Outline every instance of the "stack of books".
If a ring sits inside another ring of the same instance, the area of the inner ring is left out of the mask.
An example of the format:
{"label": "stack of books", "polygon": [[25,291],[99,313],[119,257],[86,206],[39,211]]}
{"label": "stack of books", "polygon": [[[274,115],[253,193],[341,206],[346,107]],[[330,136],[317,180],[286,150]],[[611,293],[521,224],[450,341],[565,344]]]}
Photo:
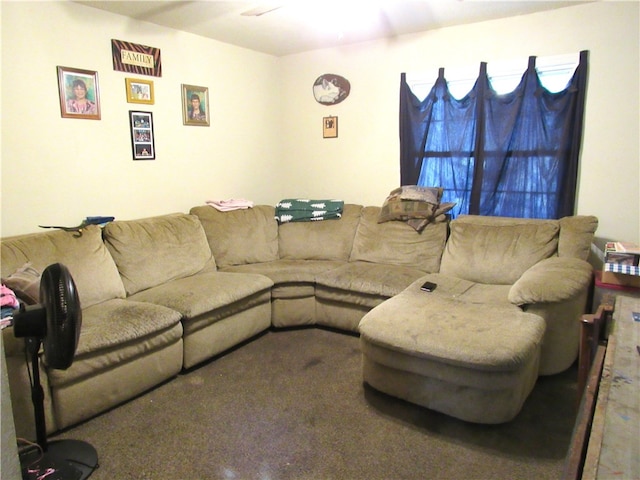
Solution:
{"label": "stack of books", "polygon": [[602,282],[608,284],[640,287],[640,246],[636,244],[627,242],[608,242],[605,246],[605,259],[604,270],[602,276]]}

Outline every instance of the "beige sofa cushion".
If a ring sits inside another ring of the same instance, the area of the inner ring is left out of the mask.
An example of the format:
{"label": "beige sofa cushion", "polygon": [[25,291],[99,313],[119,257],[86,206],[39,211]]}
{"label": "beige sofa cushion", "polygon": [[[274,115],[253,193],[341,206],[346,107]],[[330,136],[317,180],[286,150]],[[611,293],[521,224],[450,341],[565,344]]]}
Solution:
{"label": "beige sofa cushion", "polygon": [[2,277],[2,283],[11,290],[12,290],[17,297],[27,305],[39,304],[40,287],[42,272],[34,268],[29,261],[8,277]]}
{"label": "beige sofa cushion", "polygon": [[570,216],[559,219],[560,227],[560,233],[558,249],[558,256],[563,257],[575,257],[583,260],[587,260],[590,253],[594,235],[598,225],[598,219],[594,216]]}
{"label": "beige sofa cushion", "polygon": [[124,298],[125,294],[124,288],[114,261],[102,241],[102,229],[96,225],[84,228],[81,237],[75,232],[67,232],[58,230],[6,238],[1,241],[1,266],[2,278],[6,278],[28,263],[41,274],[46,267],[53,263],[62,263],[68,268],[75,282],[82,308],[85,308],[104,301],[116,298]]}
{"label": "beige sofa cushion", "polygon": [[430,224],[419,233],[404,221],[391,221],[383,223],[377,223],[381,211],[380,207],[371,206],[363,208],[359,224],[356,232],[349,261],[362,261],[375,263],[408,266],[419,269],[427,273],[437,272],[440,267],[440,262],[446,239],[448,226],[446,221]]}
{"label": "beige sofa cushion", "polygon": [[206,205],[192,208],[190,213],[197,216],[202,224],[210,247],[218,267],[267,262],[278,260],[278,225],[275,219],[275,206],[259,205],[252,208],[222,212],[211,206]]}
{"label": "beige sofa cushion", "polygon": [[83,320],[80,338],[72,366],[66,370],[49,369],[48,376],[51,385],[58,388],[117,367],[174,343],[179,342],[182,335],[181,317],[180,313],[160,305],[121,299],[115,299],[83,311]]}
{"label": "beige sofa cushion", "polygon": [[588,290],[592,277],[592,266],[584,260],[570,257],[552,257],[541,261],[525,272],[509,290],[509,301],[517,305],[564,302],[575,298]]}
{"label": "beige sofa cushion", "polygon": [[294,222],[281,224],[278,228],[279,254],[280,259],[307,260],[337,260],[348,261],[360,216],[362,205],[345,204],[341,218],[311,222]]}
{"label": "beige sofa cushion", "polygon": [[382,300],[398,294],[414,281],[424,275],[422,271],[406,266],[396,266],[377,264],[366,262],[351,262],[340,267],[319,274],[316,279],[316,297],[320,299],[338,302],[344,302],[371,307],[375,306]]}
{"label": "beige sofa cushion", "polygon": [[[446,295],[441,295],[436,288],[433,295],[426,295],[420,291],[421,278],[413,283],[399,294],[388,300],[366,314],[358,326],[364,344],[380,346],[387,351],[389,362],[399,354],[420,359],[438,362],[435,369],[428,368],[436,378],[462,386],[478,385],[487,390],[502,388],[495,382],[500,380],[508,382],[505,386],[512,385],[513,378],[503,376],[488,384],[471,372],[513,372],[530,366],[529,359],[538,357],[540,345],[545,329],[544,320],[536,315],[524,312],[518,307],[508,304],[485,304],[468,302]],[[410,362],[405,362],[401,369],[424,375],[425,371]],[[469,369],[452,376],[451,366]],[[388,366],[399,367],[386,361],[381,358]]]}
{"label": "beige sofa cushion", "polygon": [[131,295],[142,290],[173,280],[195,274],[212,264],[213,258],[202,226],[197,216],[178,213],[130,221],[116,221],[109,224],[104,228],[104,240],[115,261],[121,276],[127,295]]}
{"label": "beige sofa cushion", "polygon": [[478,283],[507,285],[515,283],[526,270],[540,261],[557,253],[559,226],[559,222],[554,220],[540,220],[477,216],[460,216],[451,223],[451,233],[446,245],[441,264],[441,273],[455,276]]}

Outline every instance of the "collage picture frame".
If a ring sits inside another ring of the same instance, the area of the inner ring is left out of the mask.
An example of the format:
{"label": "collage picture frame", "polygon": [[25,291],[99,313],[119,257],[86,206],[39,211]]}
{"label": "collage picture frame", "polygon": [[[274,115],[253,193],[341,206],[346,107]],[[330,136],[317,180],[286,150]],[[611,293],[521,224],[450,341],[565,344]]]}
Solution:
{"label": "collage picture frame", "polygon": [[132,150],[133,160],[155,160],[155,148],[153,124],[153,114],[150,112],[131,110],[129,113],[131,136]]}

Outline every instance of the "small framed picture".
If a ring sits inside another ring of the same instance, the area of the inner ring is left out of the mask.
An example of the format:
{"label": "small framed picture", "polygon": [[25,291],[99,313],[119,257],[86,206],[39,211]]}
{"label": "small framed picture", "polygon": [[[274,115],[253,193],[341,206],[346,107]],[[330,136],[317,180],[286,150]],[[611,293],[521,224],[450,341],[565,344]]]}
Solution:
{"label": "small framed picture", "polygon": [[208,96],[208,88],[204,87],[182,84],[183,125],[210,126],[210,106]]}
{"label": "small framed picture", "polygon": [[69,118],[101,120],[98,75],[96,71],[86,70],[59,66],[57,67],[61,116],[64,118]]}
{"label": "small framed picture", "polygon": [[153,117],[151,112],[133,111],[129,111],[131,134],[133,160],[151,160],[155,159],[155,149],[153,125]]}
{"label": "small framed picture", "polygon": [[153,81],[147,80],[129,78],[125,78],[127,102],[129,103],[150,104],[154,104],[154,86]]}
{"label": "small framed picture", "polygon": [[323,117],[323,138],[338,138],[338,117],[332,116],[327,117]]}

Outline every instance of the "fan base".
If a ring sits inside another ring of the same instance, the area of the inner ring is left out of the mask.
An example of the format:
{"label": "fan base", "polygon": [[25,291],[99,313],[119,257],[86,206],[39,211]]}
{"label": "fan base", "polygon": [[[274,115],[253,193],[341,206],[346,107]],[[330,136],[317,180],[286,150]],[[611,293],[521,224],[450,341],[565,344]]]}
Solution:
{"label": "fan base", "polygon": [[41,478],[48,480],[82,480],[88,478],[98,466],[98,458],[96,450],[89,444],[83,441],[67,439],[49,442],[47,450],[43,455],[39,450],[31,450],[20,457],[23,480],[34,480]]}

